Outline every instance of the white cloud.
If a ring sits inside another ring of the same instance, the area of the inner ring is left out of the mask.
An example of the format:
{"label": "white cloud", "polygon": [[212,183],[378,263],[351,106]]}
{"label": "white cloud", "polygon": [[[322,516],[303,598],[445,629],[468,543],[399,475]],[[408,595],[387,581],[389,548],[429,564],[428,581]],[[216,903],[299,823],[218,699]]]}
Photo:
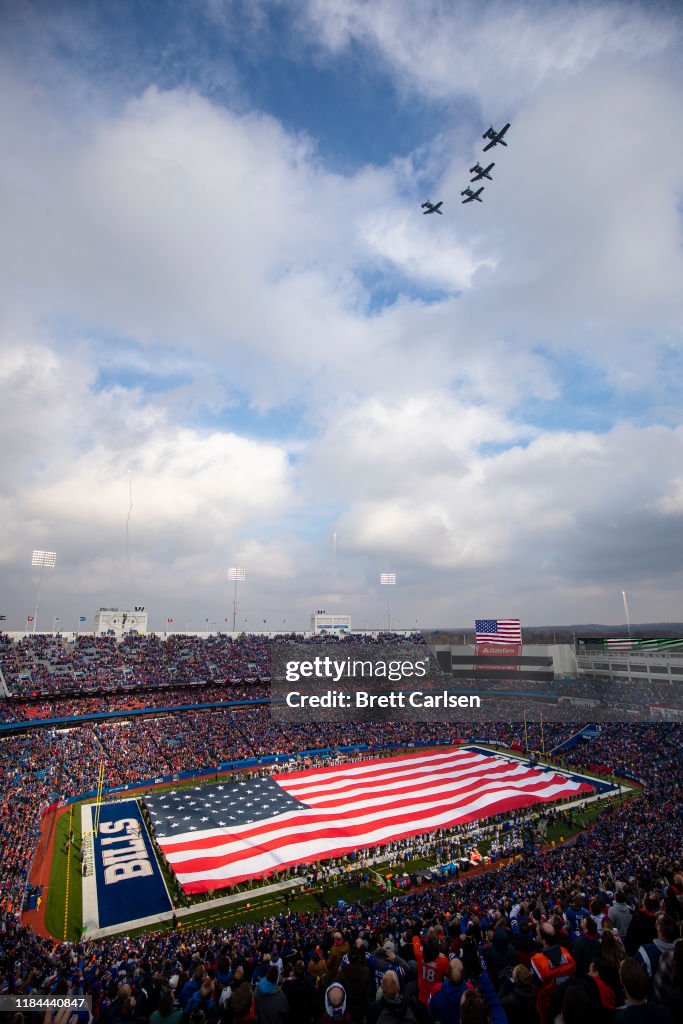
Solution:
{"label": "white cloud", "polygon": [[[130,589],[124,553],[129,468],[135,489],[130,541],[133,581],[148,603],[224,607],[227,565],[244,563],[250,576],[249,602],[302,617],[327,593],[364,612],[376,601],[375,564],[399,566],[425,621],[449,621],[454,573],[463,589],[462,611],[492,594],[539,620],[550,604],[568,618],[580,618],[579,601],[596,610],[610,589],[636,580],[653,609],[663,607],[680,572],[680,431],[658,425],[661,357],[679,346],[683,287],[678,204],[683,187],[683,144],[676,130],[680,78],[668,67],[669,23],[619,6],[532,9],[490,6],[478,24],[469,5],[459,26],[447,7],[338,2],[312,5],[324,44],[342,56],[353,39],[379,50],[402,83],[444,101],[444,135],[430,150],[349,174],[334,173],[309,137],[287,131],[272,115],[229,111],[188,90],[151,88],[116,107],[82,110],[74,128],[57,98],[6,76],[0,106],[6,147],[0,167],[0,297],[13,312],[0,333],[0,429],[3,439],[0,509],[6,527],[0,547],[6,586],[14,602],[31,600],[26,558],[32,546],[58,549],[61,592],[111,602]],[[499,153],[483,207],[460,207],[459,195],[480,140],[457,124],[463,91],[490,100],[496,89],[514,113],[509,149]],[[247,428],[214,425],[228,405],[239,423],[238,395],[254,410],[273,412],[273,440],[257,440]],[[623,416],[609,405],[623,391],[637,399],[639,427],[618,424],[602,435],[580,428],[579,409],[609,424]],[[125,379],[176,374],[181,381],[155,394]],[[444,217],[422,217],[427,179],[430,199],[444,199]],[[340,542],[335,576],[324,540],[335,527]],[[591,396],[591,379],[608,375],[604,408]],[[667,423],[680,421],[680,410],[669,407]],[[564,381],[557,366],[577,367]],[[548,422],[532,415],[541,402]],[[382,288],[396,300],[382,306]]]}
{"label": "white cloud", "polygon": [[630,2],[557,4],[494,2],[484,4],[466,0],[455,3],[432,0],[417,5],[408,0],[308,0],[309,21],[319,43],[337,55],[354,43],[365,45],[381,57],[401,85],[442,101],[470,94],[501,113],[554,80],[577,76],[594,64],[616,56],[639,60],[668,52],[680,37],[680,19]]}
{"label": "white cloud", "polygon": [[129,551],[137,588],[185,592],[189,578],[195,587],[224,580],[227,561],[242,537],[295,507],[288,453],[280,444],[258,441],[229,432],[194,430],[169,422],[162,406],[136,392],[118,388],[93,391],[91,368],[75,365],[43,344],[5,345],[0,381],[0,431],[9,443],[4,463],[12,483],[2,489],[4,533],[0,556],[7,577],[25,589],[29,554],[32,546],[58,550],[60,566],[70,565],[66,590],[73,593],[100,591],[106,600],[106,583],[117,592],[129,583],[125,540],[132,484],[133,507],[129,522]]}
{"label": "white cloud", "polygon": [[431,288],[439,288],[449,293],[456,293],[462,289],[470,287],[478,270],[495,268],[495,260],[490,256],[479,257],[461,241],[454,240],[450,230],[436,231],[431,224],[415,225],[415,208],[410,211],[394,209],[377,214],[370,214],[361,230],[361,236],[371,251],[386,260],[413,281],[420,282]]}
{"label": "white cloud", "polygon": [[[660,511],[673,512],[669,502],[663,507],[661,501],[677,478],[683,443],[682,430],[619,428],[601,437],[587,433],[560,433],[539,435],[527,445],[516,445],[493,455],[480,452],[465,440],[460,461],[443,459],[441,473],[434,464],[433,434],[426,432],[423,442],[429,457],[422,463],[405,443],[406,425],[399,416],[390,418],[379,441],[377,464],[366,457],[363,476],[357,479],[357,491],[338,527],[348,549],[369,553],[383,551],[399,563],[412,557],[426,566],[489,572],[502,577],[533,575],[535,589],[556,581],[586,583],[592,564],[601,579],[616,576],[624,565],[639,580],[666,572],[667,559],[673,572],[681,568],[671,551],[655,555],[665,524]],[[391,455],[384,461],[380,453],[391,450],[406,457],[404,477],[387,481],[392,464]],[[683,534],[683,518],[677,514],[666,527],[666,535]],[[444,417],[442,437],[445,451],[451,435]]]}
{"label": "white cloud", "polygon": [[327,493],[353,502],[385,495],[388,504],[406,495],[409,501],[419,501],[423,488],[438,487],[446,480],[453,487],[468,471],[468,463],[482,446],[490,444],[511,444],[534,433],[523,426],[511,424],[493,408],[455,400],[447,392],[419,393],[409,396],[397,396],[395,400],[374,398],[346,410],[335,419],[313,450],[310,471],[313,483],[324,480]]}

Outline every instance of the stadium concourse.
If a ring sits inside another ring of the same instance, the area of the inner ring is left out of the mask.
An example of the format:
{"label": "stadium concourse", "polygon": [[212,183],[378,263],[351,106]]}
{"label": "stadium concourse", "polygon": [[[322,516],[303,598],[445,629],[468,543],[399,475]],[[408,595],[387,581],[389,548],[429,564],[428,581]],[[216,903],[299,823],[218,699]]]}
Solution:
{"label": "stadium concourse", "polygon": [[[638,779],[644,788],[633,799],[610,801],[582,832],[553,847],[510,846],[493,868],[362,902],[363,891],[339,906],[329,890],[314,909],[290,910],[282,903],[263,920],[182,928],[95,940],[72,937],[66,943],[37,932],[41,909],[22,912],[41,898],[33,887],[43,811],[50,805],[93,789],[102,762],[105,788],[188,771],[200,774],[234,760],[359,744],[365,757],[422,743],[434,746],[471,741],[550,750],[577,732],[571,724],[528,725],[477,723],[475,738],[466,723],[284,724],[273,722],[265,706],[185,708],[142,719],[124,717],[133,706],[175,706],[266,697],[270,646],[254,636],[234,643],[230,653],[182,636],[161,653],[151,637],[116,647],[109,638],[85,638],[70,649],[40,636],[20,645],[0,637],[0,665],[9,692],[0,709],[14,732],[1,738],[0,812],[3,827],[0,854],[0,988],[4,996],[88,995],[95,1021],[257,1022],[300,1024],[403,1021],[522,1022],[629,1020],[673,1021],[683,1016],[683,837],[682,728],[680,724],[602,725],[591,737],[562,752],[563,766]],[[104,707],[125,713],[121,718],[79,723],[78,717]],[[30,720],[71,717],[68,729],[24,724]],[[512,834],[522,840],[515,810],[506,815]],[[23,1009],[14,1020],[43,1020],[43,1014]],[[409,855],[409,841],[391,852],[403,864]],[[320,764],[344,758],[327,755]]]}

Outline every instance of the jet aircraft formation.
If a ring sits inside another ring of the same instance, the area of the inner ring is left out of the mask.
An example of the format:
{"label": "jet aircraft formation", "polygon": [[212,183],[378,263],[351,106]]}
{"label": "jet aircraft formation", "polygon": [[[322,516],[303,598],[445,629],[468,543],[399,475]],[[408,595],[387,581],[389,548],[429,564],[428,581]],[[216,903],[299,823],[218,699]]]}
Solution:
{"label": "jet aircraft formation", "polygon": [[[485,167],[476,162],[474,166],[469,169],[470,174],[475,175],[470,180],[469,185],[461,192],[461,196],[465,196],[461,203],[469,203],[474,201],[483,202],[480,195],[484,190],[484,186],[480,186],[476,191],[471,189],[470,185],[484,179],[493,180],[490,172],[496,164],[492,162]],[[482,138],[491,140],[483,148],[484,153],[499,144],[508,147],[504,137],[510,127],[509,121],[500,131],[496,131],[492,126],[483,134]],[[442,214],[443,200],[433,204],[429,199],[421,204],[424,215],[435,213]]]}

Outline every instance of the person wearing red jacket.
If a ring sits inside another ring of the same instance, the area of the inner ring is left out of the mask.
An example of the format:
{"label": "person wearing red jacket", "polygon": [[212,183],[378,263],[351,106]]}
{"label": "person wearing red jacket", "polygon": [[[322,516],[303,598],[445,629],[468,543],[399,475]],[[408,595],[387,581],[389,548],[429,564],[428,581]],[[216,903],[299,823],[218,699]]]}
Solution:
{"label": "person wearing red jacket", "polygon": [[418,936],[414,936],[412,942],[418,969],[418,995],[420,1002],[427,1007],[431,997],[440,987],[449,970],[449,958],[439,950],[438,938],[434,929],[430,928],[427,932],[423,943]]}
{"label": "person wearing red jacket", "polygon": [[537,933],[542,949],[531,957],[532,977],[538,987],[536,1007],[541,1024],[547,1024],[550,1006],[558,986],[575,974],[576,968],[575,961],[569,952],[558,943],[554,928],[548,922],[538,926]]}

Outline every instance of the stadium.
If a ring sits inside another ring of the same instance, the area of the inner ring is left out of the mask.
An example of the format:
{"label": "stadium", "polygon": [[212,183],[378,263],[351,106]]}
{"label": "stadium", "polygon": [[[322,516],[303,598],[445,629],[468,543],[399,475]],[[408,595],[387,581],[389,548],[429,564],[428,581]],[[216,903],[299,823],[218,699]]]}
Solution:
{"label": "stadium", "polygon": [[683,1020],[683,259],[683,5],[677,0],[97,0],[0,1],[0,973],[0,1024],[675,1024]]}
{"label": "stadium", "polygon": [[[680,927],[683,811],[680,773],[683,727],[675,722],[641,724],[563,721],[530,717],[528,697],[518,723],[484,721],[280,722],[270,706],[278,648],[346,652],[353,636],[289,635],[109,635],[1,635],[3,797],[2,908],[4,922],[2,980],[4,993],[49,993],[83,997],[97,1020],[128,1013],[127,1000],[136,999],[136,1019],[149,1019],[169,992],[182,1004],[226,1018],[240,977],[257,1006],[260,980],[278,960],[287,1020],[315,1021],[325,1013],[325,992],[341,984],[354,1019],[365,1020],[387,969],[396,975],[404,999],[429,1012],[425,978],[440,970],[445,994],[462,983],[448,969],[473,939],[502,1005],[509,1006],[532,992],[513,972],[543,953],[543,922],[553,924],[560,947],[569,951],[583,998],[591,998],[591,962],[617,985],[601,958],[613,949],[635,956],[664,929]],[[406,638],[382,634],[355,637],[365,646],[401,656]],[[432,967],[413,948],[435,942]],[[409,642],[428,652],[424,637],[412,635]]]}

